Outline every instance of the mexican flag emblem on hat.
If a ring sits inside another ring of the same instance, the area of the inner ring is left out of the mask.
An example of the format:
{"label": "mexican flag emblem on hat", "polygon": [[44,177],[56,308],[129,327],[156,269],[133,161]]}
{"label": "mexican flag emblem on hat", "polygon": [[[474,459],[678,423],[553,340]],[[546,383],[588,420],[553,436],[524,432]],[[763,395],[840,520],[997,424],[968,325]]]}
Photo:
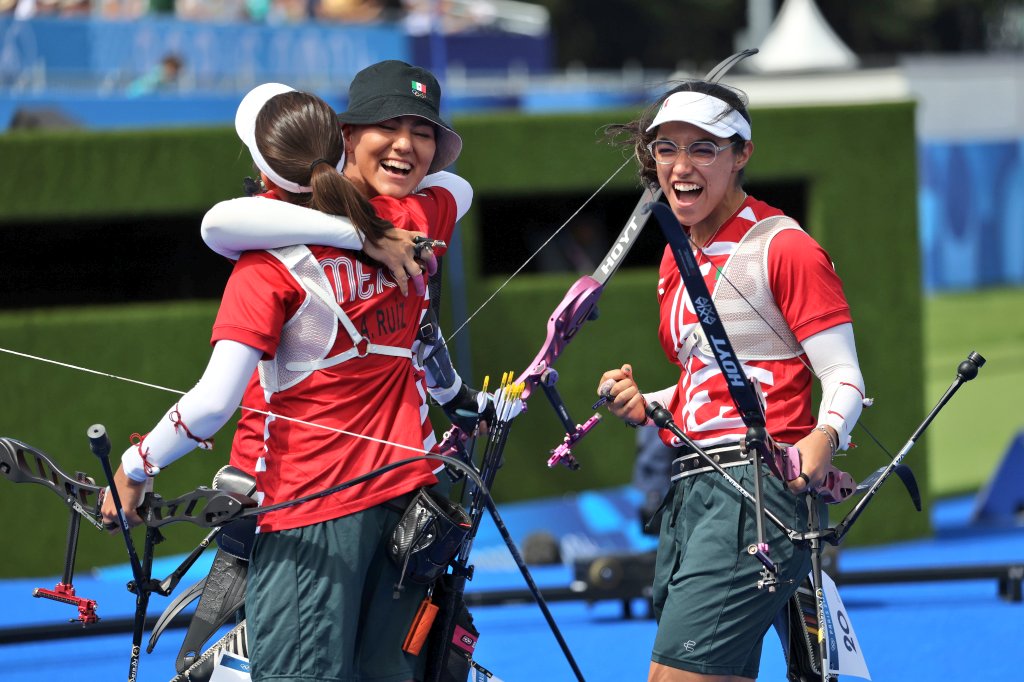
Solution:
{"label": "mexican flag emblem on hat", "polygon": [[428,70],[396,60],[386,60],[364,68],[355,75],[349,87],[348,110],[339,113],[337,117],[342,124],[357,125],[369,125],[404,116],[413,116],[425,119],[436,126],[436,151],[428,172],[432,173],[445,168],[455,161],[462,149],[462,140],[452,127],[440,115],[441,88],[436,79]]}

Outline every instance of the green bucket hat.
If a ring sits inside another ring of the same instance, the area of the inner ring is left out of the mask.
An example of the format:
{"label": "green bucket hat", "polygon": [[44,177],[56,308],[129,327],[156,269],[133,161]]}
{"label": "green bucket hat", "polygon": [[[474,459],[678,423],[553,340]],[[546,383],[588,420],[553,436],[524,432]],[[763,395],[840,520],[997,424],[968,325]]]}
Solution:
{"label": "green bucket hat", "polygon": [[433,173],[448,167],[457,159],[462,147],[462,139],[440,115],[441,89],[435,77],[425,69],[395,60],[386,60],[372,65],[357,73],[349,88],[348,109],[338,115],[338,120],[345,124],[367,125],[402,116],[416,116],[432,122],[437,127],[436,152],[428,172]]}

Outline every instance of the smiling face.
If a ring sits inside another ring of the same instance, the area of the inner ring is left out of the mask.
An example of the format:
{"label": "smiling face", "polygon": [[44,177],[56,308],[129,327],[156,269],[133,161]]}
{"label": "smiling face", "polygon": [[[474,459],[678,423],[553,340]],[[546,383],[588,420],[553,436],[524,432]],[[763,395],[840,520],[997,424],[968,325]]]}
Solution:
{"label": "smiling face", "polygon": [[426,175],[436,152],[436,133],[433,124],[421,118],[413,116],[404,116],[367,125],[344,125],[346,152],[345,174],[369,199],[379,195],[401,198],[410,194]]}
{"label": "smiling face", "polygon": [[[680,223],[691,228],[691,235],[698,244],[710,237],[724,221],[738,209],[745,196],[737,181],[738,172],[747,164],[753,149],[752,142],[733,145],[719,152],[714,162],[706,166],[695,165],[685,152],[680,152],[674,163],[656,166],[658,180],[673,212]],[[699,140],[710,141],[720,147],[728,144],[729,140],[713,136],[695,125],[677,121],[671,121],[659,125],[655,137],[673,141],[680,149]]]}

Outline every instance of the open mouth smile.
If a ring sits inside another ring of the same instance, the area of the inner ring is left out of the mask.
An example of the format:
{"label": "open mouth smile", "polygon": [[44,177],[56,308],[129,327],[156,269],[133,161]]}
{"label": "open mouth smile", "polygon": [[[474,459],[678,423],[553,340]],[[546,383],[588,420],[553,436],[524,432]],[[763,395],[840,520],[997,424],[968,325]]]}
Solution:
{"label": "open mouth smile", "polygon": [[380,162],[381,166],[385,171],[402,176],[408,176],[412,170],[413,166],[409,163],[404,161],[393,159],[385,159]]}
{"label": "open mouth smile", "polygon": [[703,191],[703,187],[695,183],[679,182],[675,182],[672,186],[678,200],[685,202],[690,202],[696,200]]}

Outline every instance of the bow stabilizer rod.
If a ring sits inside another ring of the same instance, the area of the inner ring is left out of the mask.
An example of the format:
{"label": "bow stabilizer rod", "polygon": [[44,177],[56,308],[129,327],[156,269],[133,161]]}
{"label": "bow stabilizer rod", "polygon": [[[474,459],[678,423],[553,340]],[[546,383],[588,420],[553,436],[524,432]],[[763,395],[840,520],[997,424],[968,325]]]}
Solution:
{"label": "bow stabilizer rod", "polygon": [[971,351],[965,360],[958,365],[956,377],[929,413],[889,464],[879,472],[876,472],[873,484],[869,487],[858,502],[835,528],[834,537],[828,540],[833,544],[838,545],[884,482],[895,471],[902,477],[902,473],[899,469],[903,460],[937,415],[963,384],[976,378],[980,369],[986,362],[985,358],[975,351]]}
{"label": "bow stabilizer rod", "polygon": [[137,678],[147,609],[154,582],[151,578],[151,569],[154,547],[156,543],[162,540],[157,529],[147,527],[145,537],[144,556],[141,562],[131,536],[130,527],[114,478],[109,459],[111,444],[104,425],[95,424],[86,429],[92,452],[99,460],[109,485],[106,494],[110,494],[114,503],[120,524],[121,533],[124,539],[134,579],[128,585],[129,591],[134,593],[136,597],[132,645],[129,661],[129,682],[135,682]]}
{"label": "bow stabilizer rod", "polygon": [[133,576],[138,587],[143,580],[143,570],[130,533],[130,527],[115,482],[109,459],[111,444],[104,425],[94,424],[87,429],[87,434],[90,444],[90,449],[99,460],[109,485],[107,492],[111,496],[117,511],[121,531],[125,541]]}

